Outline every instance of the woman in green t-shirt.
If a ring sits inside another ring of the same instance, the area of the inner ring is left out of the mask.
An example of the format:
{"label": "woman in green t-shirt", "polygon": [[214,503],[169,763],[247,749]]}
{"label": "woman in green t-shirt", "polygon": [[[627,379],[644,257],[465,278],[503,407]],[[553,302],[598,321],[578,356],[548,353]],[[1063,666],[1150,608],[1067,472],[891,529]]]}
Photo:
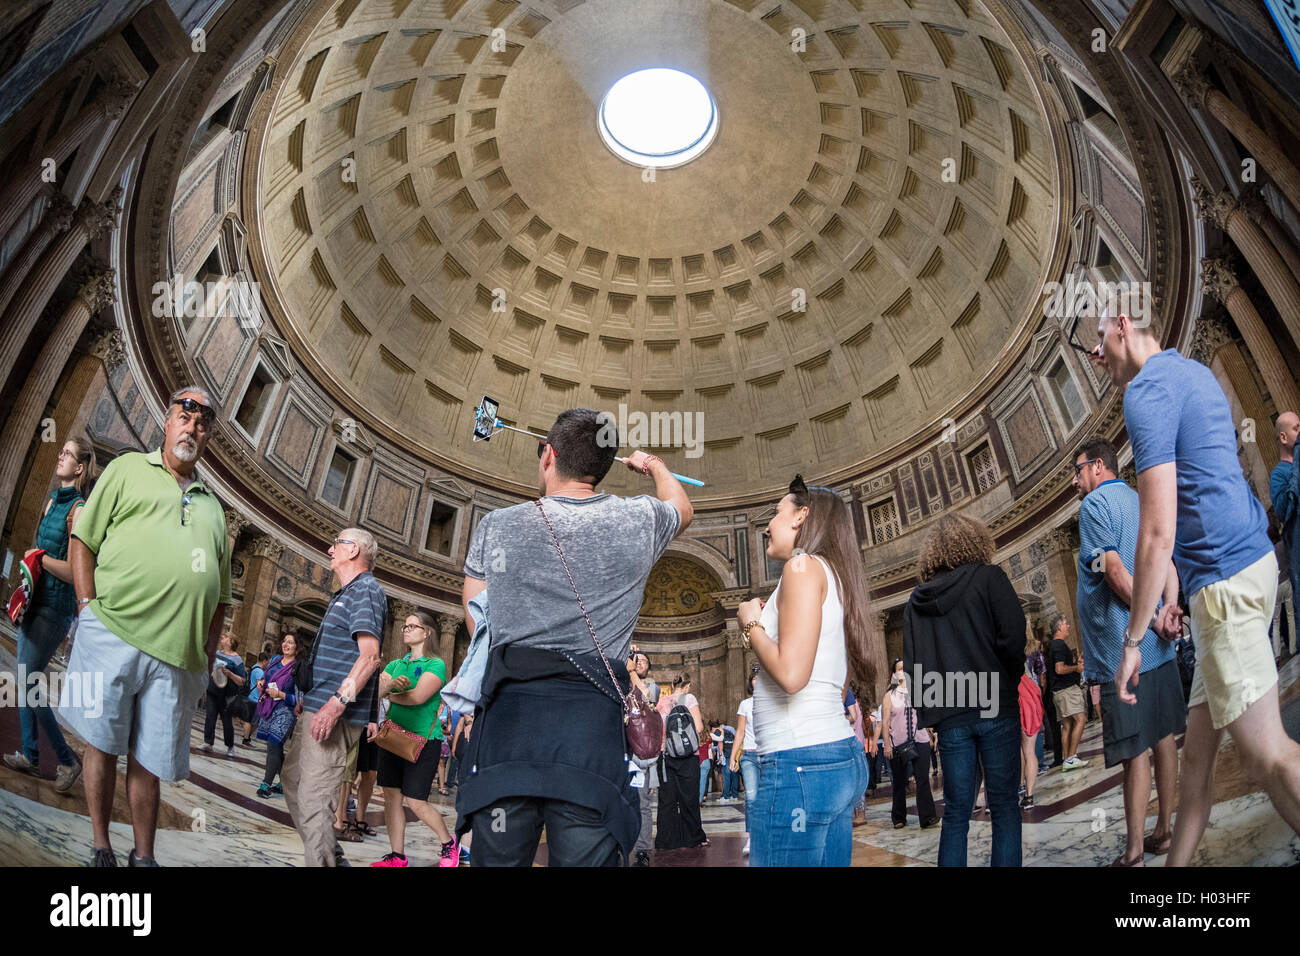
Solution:
{"label": "woman in green t-shirt", "polygon": [[390,662],[380,676],[379,694],[390,701],[388,720],[404,730],[427,740],[414,763],[384,749],[380,749],[377,782],[384,792],[385,816],[391,852],[371,866],[403,867],[408,865],[404,850],[405,818],[402,806],[403,798],[418,818],[434,831],[441,843],[440,867],[456,867],[459,861],[459,849],[439,810],[428,801],[439,762],[442,734],[437,718],[441,701],[440,692],[446,678],[445,662],[429,654],[435,632],[435,621],[428,613],[417,611],[407,616],[402,633],[408,653],[403,657]]}

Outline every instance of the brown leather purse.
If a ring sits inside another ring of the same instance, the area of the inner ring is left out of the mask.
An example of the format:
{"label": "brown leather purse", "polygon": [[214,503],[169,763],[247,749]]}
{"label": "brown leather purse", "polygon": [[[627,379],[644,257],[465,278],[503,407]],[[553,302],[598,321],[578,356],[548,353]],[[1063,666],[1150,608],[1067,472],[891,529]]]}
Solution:
{"label": "brown leather purse", "polygon": [[594,627],[586,610],[556,534],[540,500],[535,500],[535,504],[541,513],[558,553],[589,629],[593,641],[622,704],[626,741],[632,753],[638,758],[647,759],[657,756],[662,748],[664,732],[663,718],[654,707],[644,700],[639,688],[634,686],[629,694],[623,696],[611,666],[596,635]]}
{"label": "brown leather purse", "polygon": [[373,742],[385,750],[394,754],[413,764],[416,763],[427,741],[424,737],[399,726],[390,719],[385,719]]}

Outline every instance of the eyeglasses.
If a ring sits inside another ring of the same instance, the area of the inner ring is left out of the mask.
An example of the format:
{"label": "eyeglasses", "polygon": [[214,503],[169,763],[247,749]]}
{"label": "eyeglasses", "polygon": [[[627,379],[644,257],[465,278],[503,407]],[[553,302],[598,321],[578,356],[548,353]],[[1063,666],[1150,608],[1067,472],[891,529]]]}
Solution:
{"label": "eyeglasses", "polygon": [[190,507],[192,496],[192,492],[187,492],[182,496],[181,503],[181,524],[184,528],[187,524],[190,513]]}
{"label": "eyeglasses", "polygon": [[351,544],[356,545],[356,542],[350,539],[337,538],[332,541],[332,546],[336,546],[342,544]]}
{"label": "eyeglasses", "polygon": [[181,398],[171,404],[180,406],[185,413],[192,415],[198,415],[205,425],[211,423],[215,414],[212,408],[193,399],[187,398]]}
{"label": "eyeglasses", "polygon": [[543,455],[545,450],[549,443],[544,440],[539,441],[537,451],[537,456],[540,461]]}
{"label": "eyeglasses", "polygon": [[1074,474],[1077,476],[1084,467],[1102,461],[1098,458],[1090,459],[1080,462],[1074,464]]}
{"label": "eyeglasses", "polygon": [[404,632],[412,630],[423,630],[425,629],[422,625],[414,624],[405,624],[402,629]]}

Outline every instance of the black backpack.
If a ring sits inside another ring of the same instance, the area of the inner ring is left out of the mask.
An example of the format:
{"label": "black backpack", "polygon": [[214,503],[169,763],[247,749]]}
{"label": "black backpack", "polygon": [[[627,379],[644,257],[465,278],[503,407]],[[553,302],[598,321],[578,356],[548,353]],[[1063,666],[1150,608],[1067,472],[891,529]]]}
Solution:
{"label": "black backpack", "polygon": [[693,716],[690,711],[681,701],[680,695],[670,711],[665,722],[666,733],[665,738],[665,753],[669,756],[680,758],[697,753],[700,747],[700,742]]}

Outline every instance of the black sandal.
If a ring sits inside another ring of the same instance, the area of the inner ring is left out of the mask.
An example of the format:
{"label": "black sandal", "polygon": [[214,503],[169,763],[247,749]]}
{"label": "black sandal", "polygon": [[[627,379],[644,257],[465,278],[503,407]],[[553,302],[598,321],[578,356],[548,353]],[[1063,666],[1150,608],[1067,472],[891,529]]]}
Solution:
{"label": "black sandal", "polygon": [[366,821],[359,820],[354,825],[355,829],[367,836],[376,836],[378,831]]}

